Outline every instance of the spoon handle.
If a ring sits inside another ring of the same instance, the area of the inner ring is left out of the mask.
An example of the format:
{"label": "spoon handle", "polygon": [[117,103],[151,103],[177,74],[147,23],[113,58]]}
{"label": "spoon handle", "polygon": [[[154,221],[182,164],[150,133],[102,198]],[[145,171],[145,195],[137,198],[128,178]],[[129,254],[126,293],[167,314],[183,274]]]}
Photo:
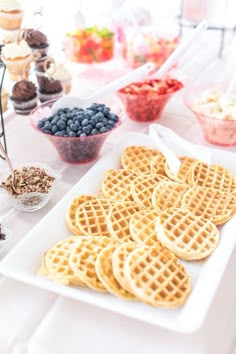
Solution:
{"label": "spoon handle", "polygon": [[133,82],[142,78],[146,76],[155,69],[155,64],[151,62],[149,62],[145,64],[138,68],[133,70],[125,75],[115,80],[109,84],[105,86],[99,90],[94,94],[91,95],[87,98],[89,101],[103,96],[109,94],[110,94],[128,85]]}
{"label": "spoon handle", "polygon": [[7,155],[3,146],[0,141],[0,148],[1,152],[6,160],[7,163],[10,169],[13,179],[14,179],[14,170],[12,165],[8,157],[8,155]]}

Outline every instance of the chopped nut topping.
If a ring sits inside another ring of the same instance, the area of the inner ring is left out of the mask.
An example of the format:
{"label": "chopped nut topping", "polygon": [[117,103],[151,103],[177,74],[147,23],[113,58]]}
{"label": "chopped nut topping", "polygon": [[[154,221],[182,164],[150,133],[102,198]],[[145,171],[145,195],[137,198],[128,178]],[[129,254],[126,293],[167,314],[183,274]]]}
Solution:
{"label": "chopped nut topping", "polygon": [[52,185],[55,179],[53,176],[49,176],[44,169],[37,167],[24,167],[18,170],[14,170],[15,184],[16,189],[17,193],[14,192],[12,188],[12,177],[10,174],[7,178],[6,181],[2,182],[0,186],[8,191],[11,195],[15,197],[26,194],[31,192],[48,193],[50,188]]}

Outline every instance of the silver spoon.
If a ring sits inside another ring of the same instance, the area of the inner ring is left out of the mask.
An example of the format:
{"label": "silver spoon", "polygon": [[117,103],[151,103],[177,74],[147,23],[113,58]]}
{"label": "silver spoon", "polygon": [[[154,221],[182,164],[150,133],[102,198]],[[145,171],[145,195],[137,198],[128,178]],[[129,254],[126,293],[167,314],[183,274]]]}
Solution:
{"label": "silver spoon", "polygon": [[12,165],[4,148],[1,143],[0,141],[0,149],[4,157],[5,158],[9,168],[10,169],[12,178],[11,177],[12,187],[13,191],[17,194],[16,184],[15,183],[15,179],[14,170]]}

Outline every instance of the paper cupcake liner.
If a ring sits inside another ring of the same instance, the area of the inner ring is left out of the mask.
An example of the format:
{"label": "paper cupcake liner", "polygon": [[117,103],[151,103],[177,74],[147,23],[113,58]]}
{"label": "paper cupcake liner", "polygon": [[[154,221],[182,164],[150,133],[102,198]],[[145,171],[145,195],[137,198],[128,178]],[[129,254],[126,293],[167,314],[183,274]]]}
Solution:
{"label": "paper cupcake liner", "polygon": [[55,100],[58,99],[63,96],[64,93],[63,90],[61,92],[53,94],[47,94],[38,92],[40,93],[38,93],[40,102],[42,103],[47,101],[55,99]]}
{"label": "paper cupcake liner", "polygon": [[16,13],[6,12],[0,11],[0,28],[2,28],[8,30],[13,30],[20,29],[21,27],[23,16],[23,12]]}
{"label": "paper cupcake liner", "polygon": [[22,79],[23,78],[27,79],[29,75],[31,59],[31,56],[27,56],[27,57],[20,59],[9,59],[3,58],[4,63],[5,63],[11,80],[16,81],[18,81]]}
{"label": "paper cupcake liner", "polygon": [[22,102],[18,102],[11,99],[12,104],[16,113],[22,115],[29,115],[32,110],[37,106],[38,97],[36,95],[36,97],[28,101]]}
{"label": "paper cupcake liner", "polygon": [[2,111],[3,113],[7,111],[8,105],[8,101],[9,95],[8,93],[3,95],[2,94],[1,99]]}

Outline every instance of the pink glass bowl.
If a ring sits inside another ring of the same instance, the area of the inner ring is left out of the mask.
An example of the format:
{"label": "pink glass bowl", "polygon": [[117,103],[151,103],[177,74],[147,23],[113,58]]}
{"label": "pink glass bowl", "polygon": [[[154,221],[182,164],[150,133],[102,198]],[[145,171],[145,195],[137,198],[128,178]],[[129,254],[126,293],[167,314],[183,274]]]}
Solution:
{"label": "pink glass bowl", "polygon": [[129,93],[121,92],[121,90],[117,92],[117,94],[123,104],[129,118],[138,122],[151,122],[160,119],[162,113],[165,107],[169,101],[174,95],[176,93],[183,87],[181,83],[181,87],[169,93],[162,94],[152,91],[145,93],[135,92]]}
{"label": "pink glass bowl", "polygon": [[224,89],[224,85],[218,85],[214,84],[212,85],[206,84],[208,85],[201,85],[194,87],[188,88],[185,92],[183,97],[185,105],[194,113],[198,120],[202,129],[204,137],[206,141],[212,144],[223,146],[229,146],[236,145],[236,120],[225,120],[204,115],[198,112],[194,108],[194,106],[201,96],[204,91],[211,88],[216,87]]}
{"label": "pink glass bowl", "polygon": [[112,113],[116,114],[119,118],[119,120],[114,127],[110,130],[104,133],[90,136],[78,137],[63,137],[50,135],[43,132],[38,128],[37,124],[39,120],[49,117],[52,113],[51,107],[56,100],[51,100],[53,101],[48,101],[43,104],[39,106],[31,112],[30,116],[30,120],[32,127],[44,136],[53,144],[57,151],[61,159],[65,162],[73,164],[78,164],[91,162],[97,159],[102,146],[107,137],[122,123],[124,113],[122,109],[119,104],[106,105],[110,107]]}

